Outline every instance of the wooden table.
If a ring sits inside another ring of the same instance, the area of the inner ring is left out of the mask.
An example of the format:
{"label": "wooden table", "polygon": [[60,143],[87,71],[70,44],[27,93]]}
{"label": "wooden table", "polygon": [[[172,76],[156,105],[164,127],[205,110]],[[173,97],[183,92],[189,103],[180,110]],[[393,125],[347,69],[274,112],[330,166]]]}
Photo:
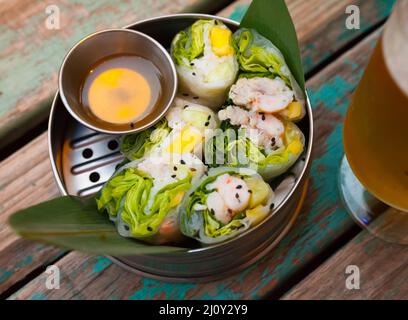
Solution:
{"label": "wooden table", "polygon": [[[27,241],[16,236],[5,222],[15,210],[58,196],[58,191],[52,176],[47,149],[46,124],[51,98],[57,87],[57,71],[64,54],[75,42],[88,33],[108,27],[125,25],[143,18],[182,11],[216,13],[239,21],[245,12],[250,0],[228,1],[195,0],[149,1],[136,0],[120,1],[103,0],[99,1],[82,0],[73,2],[60,0],[51,1],[60,8],[61,30],[48,30],[45,25],[47,1],[0,1],[0,144],[2,159],[0,166],[0,298],[16,299],[271,299],[360,299],[381,298],[408,299],[408,248],[383,242],[360,230],[351,220],[341,204],[337,188],[338,167],[343,153],[341,140],[342,120],[351,95],[356,86],[394,1],[386,0],[286,0],[298,31],[307,78],[307,85],[314,110],[316,134],[310,188],[300,217],[291,232],[271,254],[243,272],[223,280],[205,284],[189,283],[181,284],[167,283],[140,277],[122,269],[105,257],[67,251]],[[56,264],[61,270],[61,287],[58,291],[45,289],[46,266]],[[345,8],[351,4],[358,4],[361,12],[361,29],[347,30]],[[347,290],[345,284],[347,265],[356,265],[360,268],[361,280],[360,290]]]}

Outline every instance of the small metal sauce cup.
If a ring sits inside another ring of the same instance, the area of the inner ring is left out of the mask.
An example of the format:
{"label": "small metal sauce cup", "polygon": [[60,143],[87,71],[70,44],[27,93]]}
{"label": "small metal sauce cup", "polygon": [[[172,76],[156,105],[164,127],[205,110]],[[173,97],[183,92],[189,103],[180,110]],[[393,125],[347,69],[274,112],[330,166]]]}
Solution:
{"label": "small metal sauce cup", "polygon": [[[92,34],[78,42],[67,54],[62,64],[59,75],[59,87],[61,99],[66,108],[71,115],[82,124],[93,130],[109,134],[125,134],[139,132],[155,124],[166,112],[174,99],[177,89],[177,76],[174,64],[169,54],[160,43],[143,33],[137,31],[126,29],[109,29]],[[94,65],[108,57],[121,54],[126,55],[135,55],[150,61],[154,64],[161,74],[161,96],[156,106],[143,118],[132,123],[126,124],[113,124],[99,119],[83,106],[80,101],[81,89],[85,79]]]}

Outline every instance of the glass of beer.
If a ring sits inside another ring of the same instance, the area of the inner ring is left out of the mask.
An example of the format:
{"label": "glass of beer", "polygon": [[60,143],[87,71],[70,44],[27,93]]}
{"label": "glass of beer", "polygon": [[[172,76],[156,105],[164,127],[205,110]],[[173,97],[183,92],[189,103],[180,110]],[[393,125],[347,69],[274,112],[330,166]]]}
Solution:
{"label": "glass of beer", "polygon": [[346,157],[342,161],[340,172],[340,187],[344,202],[349,212],[356,221],[375,235],[387,241],[402,244],[408,244],[408,0],[399,0],[396,4],[392,14],[386,24],[361,81],[355,92],[345,118],[343,137]]}

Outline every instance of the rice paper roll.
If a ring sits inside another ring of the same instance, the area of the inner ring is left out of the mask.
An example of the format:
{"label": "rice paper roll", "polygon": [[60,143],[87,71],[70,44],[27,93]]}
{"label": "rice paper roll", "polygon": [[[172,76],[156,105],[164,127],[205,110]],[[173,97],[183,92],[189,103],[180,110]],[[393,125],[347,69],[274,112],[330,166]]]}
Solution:
{"label": "rice paper roll", "polygon": [[298,159],[304,150],[305,142],[304,136],[300,129],[293,123],[271,115],[254,113],[236,106],[229,106],[219,112],[219,117],[222,121],[221,126],[223,130],[218,131],[216,135],[207,141],[205,153],[205,162],[210,166],[216,166],[223,162],[226,166],[236,167],[243,167],[250,168],[257,171],[267,181],[268,181],[286,172]]}
{"label": "rice paper roll", "polygon": [[234,82],[238,73],[238,65],[232,39],[232,33],[227,26],[217,20],[198,20],[188,28],[178,33],[172,41],[171,52],[172,57],[176,65],[176,69],[178,74],[181,92],[190,99],[198,99],[208,106],[216,108],[223,104],[227,96],[228,91],[230,87]]}
{"label": "rice paper roll", "polygon": [[[306,113],[305,102],[306,102],[305,95],[290,70],[283,55],[277,47],[269,40],[253,29],[242,28],[235,32],[233,37],[237,50],[237,55],[240,69],[240,73],[238,82],[243,79],[242,83],[238,83],[238,88],[232,88],[231,91],[240,92],[249,90],[248,87],[261,87],[259,91],[266,93],[266,98],[258,99],[259,104],[267,109],[269,103],[269,109],[274,113],[279,112],[284,119],[292,121],[298,121],[303,118]],[[287,87],[282,89],[283,84]],[[265,113],[269,110],[263,110]],[[291,99],[287,99],[288,95]]]}
{"label": "rice paper roll", "polygon": [[252,227],[263,221],[267,216],[272,214],[273,206],[274,194],[270,186],[263,180],[261,176],[251,169],[241,169],[226,167],[217,167],[209,170],[208,174],[200,179],[191,189],[179,209],[180,226],[182,233],[188,237],[196,239],[204,244],[214,244],[222,242],[237,236]]}
{"label": "rice paper roll", "polygon": [[194,182],[199,180],[206,170],[205,166],[198,158],[191,154],[168,154],[161,157],[151,157],[131,162],[122,167],[103,187],[96,199],[98,210],[107,212],[111,220],[116,223],[119,234],[125,237],[134,238],[153,244],[176,243],[183,239],[178,224],[178,207]]}

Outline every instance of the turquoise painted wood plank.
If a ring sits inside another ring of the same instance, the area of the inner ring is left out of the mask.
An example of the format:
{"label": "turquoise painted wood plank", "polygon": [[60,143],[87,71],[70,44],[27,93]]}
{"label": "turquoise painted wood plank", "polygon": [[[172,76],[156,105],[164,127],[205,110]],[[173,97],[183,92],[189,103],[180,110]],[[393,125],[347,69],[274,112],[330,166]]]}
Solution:
{"label": "turquoise painted wood plank", "polygon": [[56,263],[64,273],[60,290],[44,290],[43,284],[47,274],[42,274],[10,297],[12,299],[35,299],[39,298],[54,299],[207,299],[238,299],[275,297],[282,289],[326,250],[334,244],[347,232],[355,227],[345,210],[341,207],[337,187],[338,168],[343,152],[341,140],[342,121],[351,95],[358,82],[379,34],[377,31],[337,60],[307,82],[315,114],[316,132],[314,158],[311,175],[311,183],[306,202],[299,219],[291,232],[270,255],[241,273],[226,279],[206,284],[191,283],[177,284],[147,279],[125,271],[105,257],[91,256],[76,252],[72,252]]}
{"label": "turquoise painted wood plank", "polygon": [[37,269],[49,264],[60,257],[63,253],[60,249],[53,247],[27,241],[22,239],[13,242],[3,250],[0,256],[0,297],[4,297],[10,289],[17,283],[29,275],[33,269]]}
{"label": "turquoise painted wood plank", "polygon": [[[185,11],[206,12],[223,8],[229,0],[221,0],[216,2],[209,0],[154,0],[150,1],[136,0],[117,1],[107,0],[92,1],[84,0],[62,1],[64,0],[46,1],[18,0],[20,1],[3,1],[0,8],[0,148],[11,143],[20,136],[47,118],[51,99],[57,88],[57,72],[65,54],[75,43],[86,35],[102,29],[113,27],[120,27],[148,17]],[[60,29],[48,29],[46,22],[49,17],[46,10],[49,5],[54,5],[59,9]]]}

